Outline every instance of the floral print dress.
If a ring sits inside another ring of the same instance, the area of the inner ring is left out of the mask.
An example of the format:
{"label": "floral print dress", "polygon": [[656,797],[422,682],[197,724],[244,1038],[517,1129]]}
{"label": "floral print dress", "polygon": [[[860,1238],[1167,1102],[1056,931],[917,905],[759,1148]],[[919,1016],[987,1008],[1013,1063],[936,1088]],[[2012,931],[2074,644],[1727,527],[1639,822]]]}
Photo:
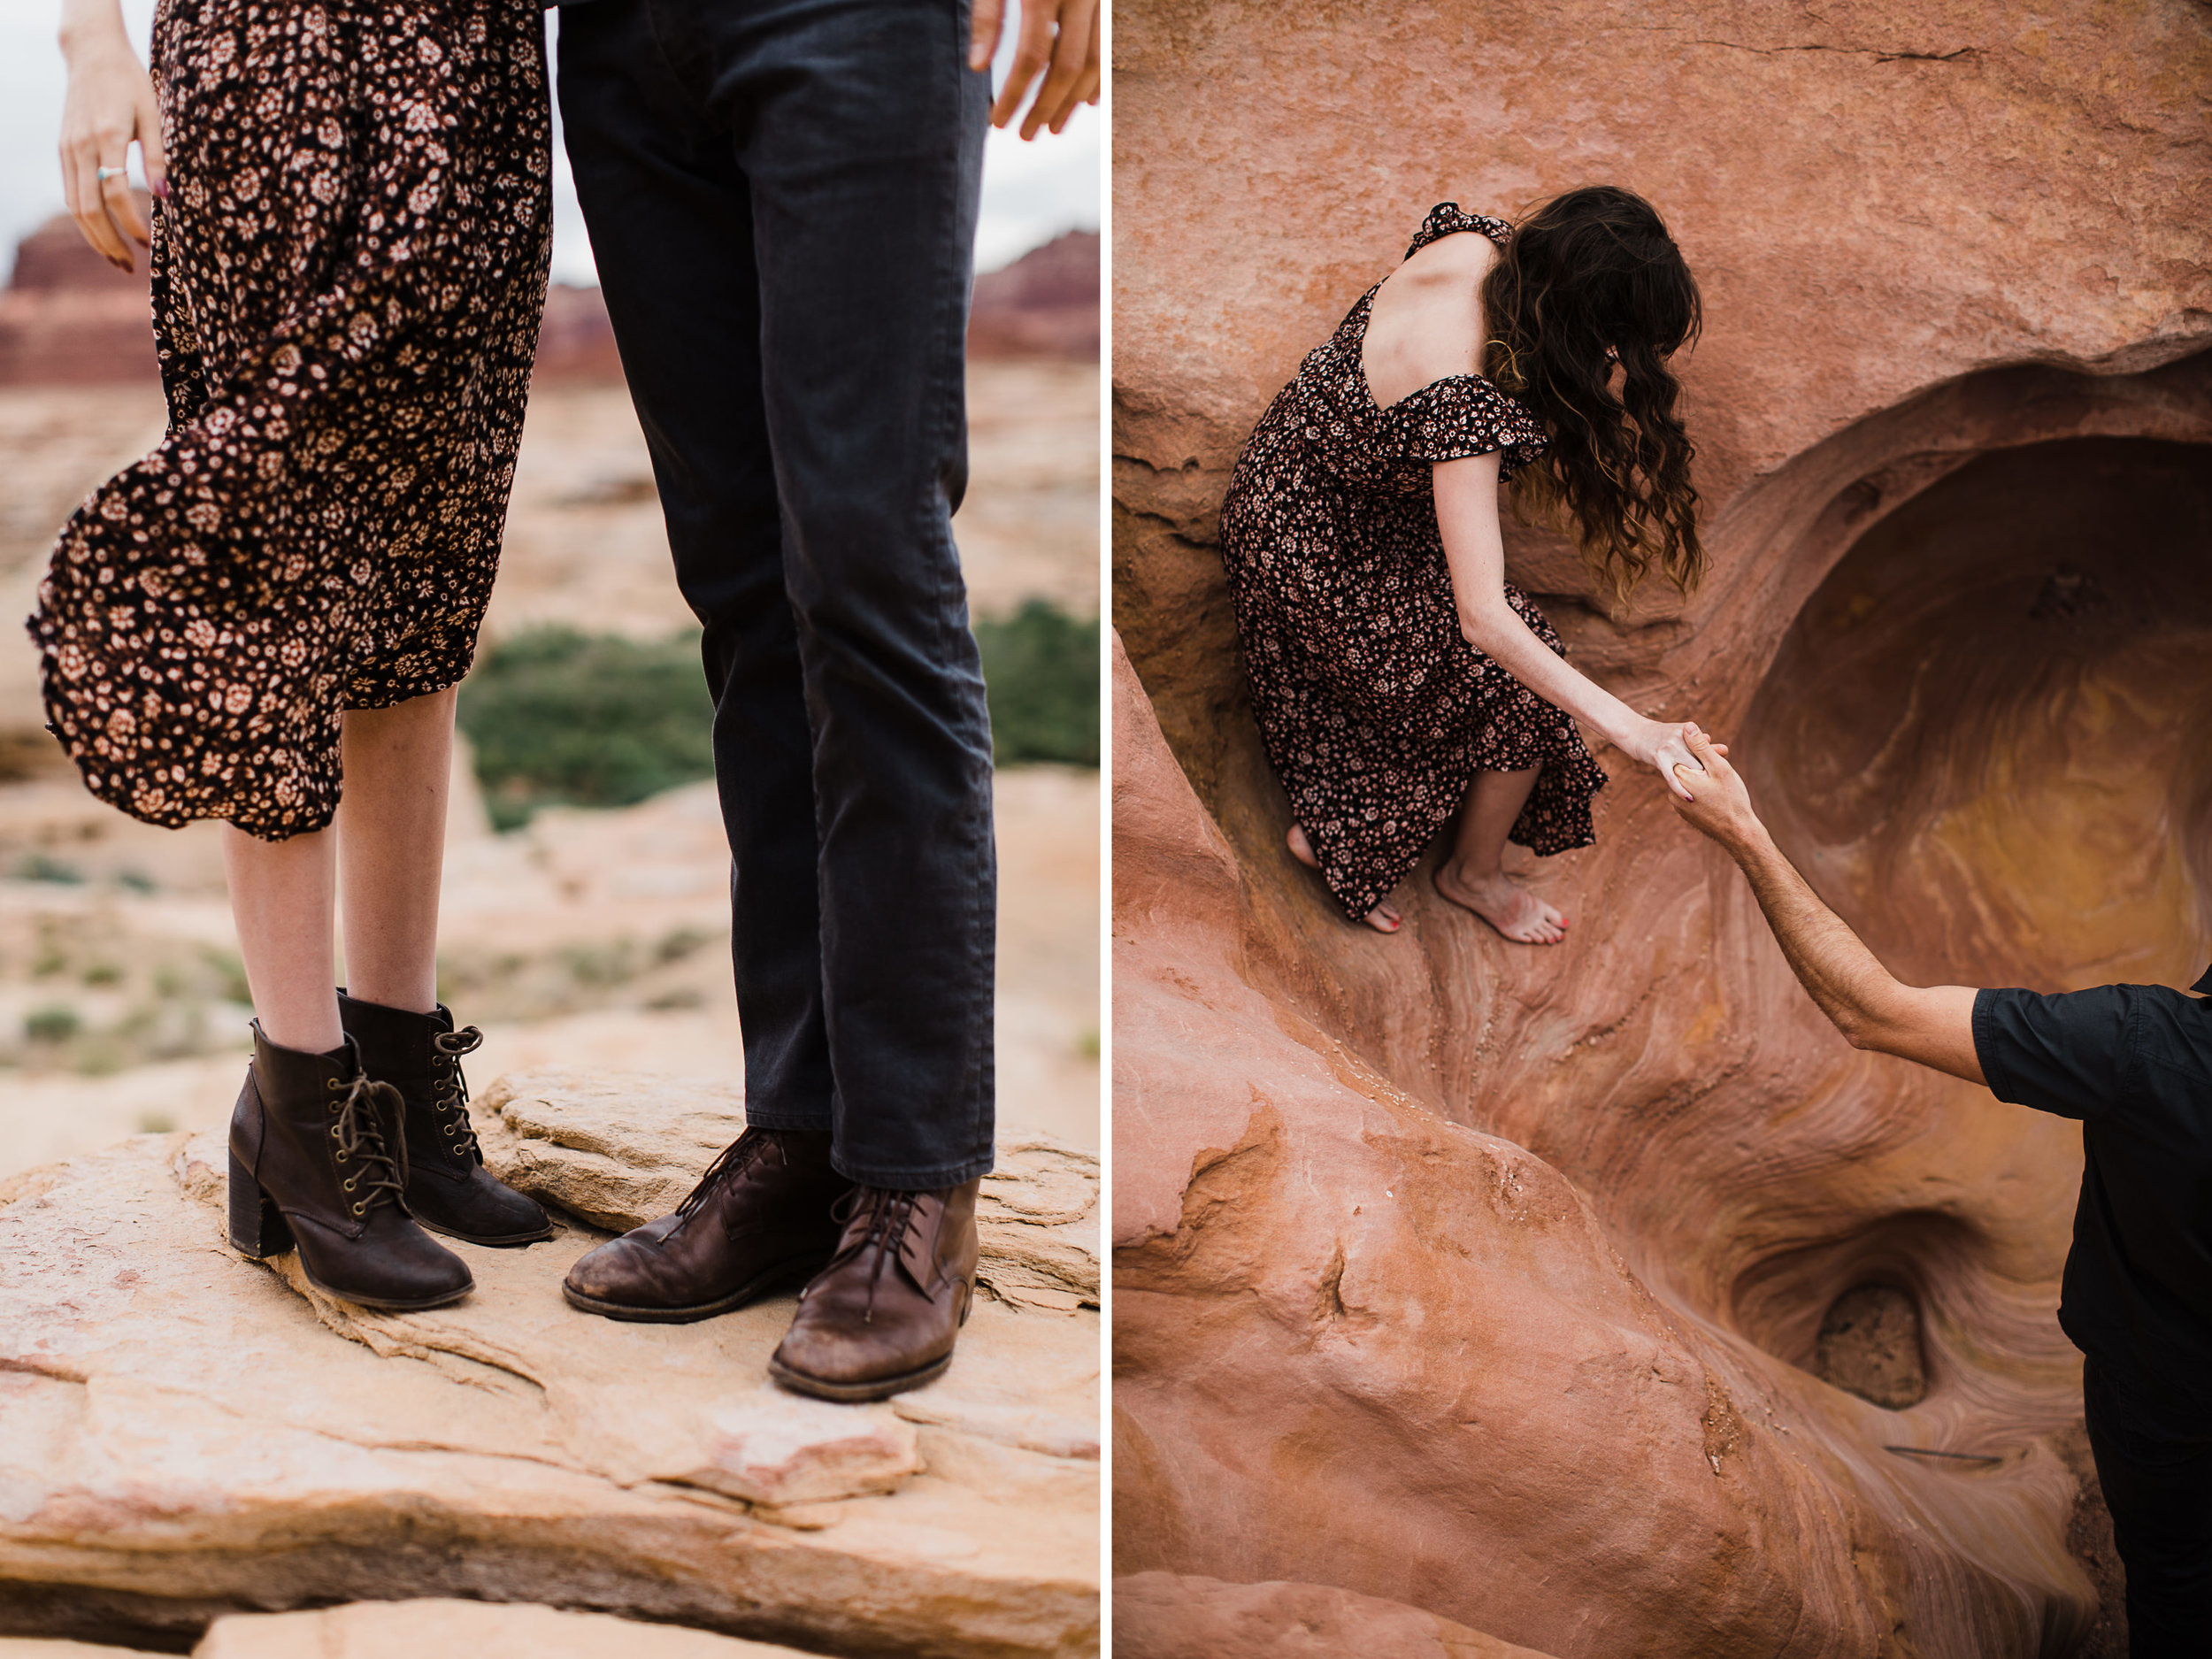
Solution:
{"label": "floral print dress", "polygon": [[[1502,484],[1542,455],[1547,435],[1528,411],[1481,376],[1448,375],[1383,410],[1371,394],[1362,352],[1375,289],[1371,288],[1270,406],[1240,454],[1222,511],[1222,545],[1258,724],[1269,759],[1317,857],[1324,881],[1350,918],[1362,918],[1397,886],[1461,805],[1478,772],[1542,768],[1510,838],[1544,855],[1593,844],[1591,798],[1606,781],[1570,717],[1522,685],[1463,637],[1437,522],[1431,475],[1435,462],[1499,452]],[[1506,223],[1443,204],[1430,213],[1407,257],[1444,234],[1478,230],[1502,246],[1511,233]],[[1506,583],[1506,600],[1547,646],[1564,656],[1558,636],[1518,588]]]}
{"label": "floral print dress", "polygon": [[152,37],[171,195],[154,210],[154,324],[171,424],[162,445],[92,494],[63,529],[32,618],[50,721],[96,795],[164,826],[215,816],[270,841],[326,826],[340,798],[340,711],[388,706],[454,685],[467,671],[495,571],[546,283],[549,249],[549,131],[541,16],[536,0],[162,0]]}

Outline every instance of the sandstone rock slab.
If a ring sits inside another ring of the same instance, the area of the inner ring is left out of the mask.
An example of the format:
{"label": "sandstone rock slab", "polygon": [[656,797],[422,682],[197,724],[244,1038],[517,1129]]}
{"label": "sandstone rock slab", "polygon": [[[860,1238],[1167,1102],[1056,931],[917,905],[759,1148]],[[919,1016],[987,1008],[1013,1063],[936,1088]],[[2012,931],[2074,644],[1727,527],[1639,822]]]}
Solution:
{"label": "sandstone rock slab", "polygon": [[[481,1094],[480,1134],[488,1166],[507,1181],[611,1232],[626,1230],[672,1210],[717,1156],[744,1127],[741,1087],[715,1079],[604,1079],[564,1071],[516,1073],[498,1079]],[[988,1294],[1033,1309],[1068,1312],[1100,1305],[1099,1161],[1095,1155],[1042,1133],[1009,1126],[1001,1133],[997,1168],[984,1181],[977,1209],[982,1251],[981,1284]]]}
{"label": "sandstone rock slab", "polygon": [[146,1137],[15,1179],[0,1210],[0,1629],[66,1636],[192,1632],[225,1612],[442,1595],[609,1611],[839,1652],[996,1655],[1090,1653],[1097,1643],[1097,1317],[980,1304],[949,1374],[895,1404],[833,1408],[764,1389],[764,1363],[790,1316],[788,1297],[691,1326],[618,1325],[567,1310],[557,1288],[569,1263],[605,1235],[577,1224],[519,1251],[459,1246],[478,1281],[469,1300],[431,1314],[382,1315],[304,1293],[289,1256],[262,1265],[236,1257],[222,1238],[221,1145],[214,1136]]}

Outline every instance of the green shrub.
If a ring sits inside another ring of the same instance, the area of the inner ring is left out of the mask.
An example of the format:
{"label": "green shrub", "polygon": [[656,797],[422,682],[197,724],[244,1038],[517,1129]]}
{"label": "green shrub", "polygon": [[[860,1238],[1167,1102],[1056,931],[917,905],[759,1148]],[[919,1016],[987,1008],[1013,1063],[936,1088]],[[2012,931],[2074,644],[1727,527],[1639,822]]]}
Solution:
{"label": "green shrub", "polygon": [[86,880],[83,873],[75,866],[43,852],[36,851],[24,855],[16,864],[12,872],[14,879],[65,885],[81,885]]}
{"label": "green shrub", "polygon": [[551,626],[521,634],[484,653],[460,692],[458,718],[474,748],[476,766],[494,824],[502,830],[521,825],[541,804],[622,806],[713,772],[710,704],[695,634],[647,643]]}
{"label": "green shrub", "polygon": [[58,1043],[66,1041],[76,1035],[81,1028],[81,1018],[74,1010],[65,1005],[50,1005],[31,1010],[24,1018],[24,1035],[34,1043]]}
{"label": "green shrub", "polygon": [[[713,773],[710,701],[694,633],[647,643],[556,626],[524,632],[484,651],[460,692],[458,719],[474,749],[476,768],[495,826],[513,829],[546,804],[618,807]],[[1012,617],[976,623],[999,764],[1049,761],[1095,767],[1101,758],[1097,687],[1100,632],[1096,619],[1079,620],[1034,599]]]}
{"label": "green shrub", "polygon": [[1101,741],[1098,690],[1100,631],[1097,619],[1077,619],[1043,601],[1032,599],[1010,618],[979,620],[973,628],[980,648],[998,764],[1052,762],[1094,767],[1100,764]]}

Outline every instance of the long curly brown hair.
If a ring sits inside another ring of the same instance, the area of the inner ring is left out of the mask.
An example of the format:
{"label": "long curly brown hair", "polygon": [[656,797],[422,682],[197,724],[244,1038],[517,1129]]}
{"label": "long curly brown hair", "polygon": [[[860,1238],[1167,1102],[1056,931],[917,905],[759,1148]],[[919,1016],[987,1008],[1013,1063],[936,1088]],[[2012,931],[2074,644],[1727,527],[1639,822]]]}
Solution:
{"label": "long curly brown hair", "polygon": [[[1701,301],[1696,283],[1655,209],[1632,191],[1596,185],[1560,195],[1522,219],[1481,288],[1488,334],[1485,373],[1539,417],[1551,438],[1545,460],[1519,474],[1516,508],[1526,521],[1573,533],[1586,562],[1623,606],[1654,565],[1686,594],[1701,579],[1707,562],[1695,527],[1699,496],[1689,480],[1694,448],[1675,412],[1680,388],[1666,360],[1701,331]],[[1613,383],[1616,356],[1622,378],[1617,395]]]}

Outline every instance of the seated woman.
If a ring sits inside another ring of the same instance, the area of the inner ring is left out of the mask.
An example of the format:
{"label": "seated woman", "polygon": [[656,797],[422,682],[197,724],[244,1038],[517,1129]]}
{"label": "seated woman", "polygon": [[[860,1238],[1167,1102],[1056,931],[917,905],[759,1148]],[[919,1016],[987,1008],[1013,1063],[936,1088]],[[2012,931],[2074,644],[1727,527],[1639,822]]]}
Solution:
{"label": "seated woman", "polygon": [[1685,794],[1671,768],[1695,764],[1679,725],[1645,718],[1565,664],[1563,645],[1535,606],[1504,577],[1497,493],[1517,480],[1523,510],[1540,522],[1563,518],[1593,569],[1624,603],[1653,565],[1686,592],[1702,574],[1687,435],[1674,412],[1679,388],[1665,361],[1699,330],[1699,290],[1656,211],[1630,191],[1595,186],[1555,197],[1518,227],[1445,204],[1432,211],[1398,269],[1366,294],[1275,400],[1242,450],[1223,510],[1221,538],[1258,721],[1270,760],[1291,802],[1290,851],[1320,875],[1348,916],[1394,933],[1401,918],[1385,901],[1448,822],[1456,826],[1433,878],[1438,892],[1519,942],[1557,943],[1568,919],[1507,877],[1500,863],[1508,839],[1548,855],[1593,844],[1590,800],[1605,781],[1575,725],[1578,720]]}

